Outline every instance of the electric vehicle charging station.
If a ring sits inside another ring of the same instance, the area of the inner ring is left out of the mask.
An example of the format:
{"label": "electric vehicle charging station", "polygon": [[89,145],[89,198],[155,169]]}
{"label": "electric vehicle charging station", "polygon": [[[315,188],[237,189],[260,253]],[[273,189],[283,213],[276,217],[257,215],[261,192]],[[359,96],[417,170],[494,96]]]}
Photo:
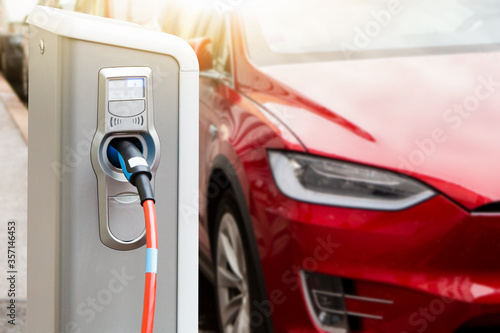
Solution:
{"label": "electric vehicle charging station", "polygon": [[[30,65],[28,196],[28,333],[121,332],[140,332],[144,293],[145,241],[144,218],[136,188],[129,183],[121,170],[109,157],[108,148],[113,139],[126,138],[140,149],[152,173],[151,184],[155,193],[158,228],[158,280],[154,329],[158,332],[198,332],[198,63],[195,53],[187,43],[174,36],[145,29],[134,24],[38,6],[27,19],[30,24]],[[131,164],[138,165],[144,162],[131,159]]]}

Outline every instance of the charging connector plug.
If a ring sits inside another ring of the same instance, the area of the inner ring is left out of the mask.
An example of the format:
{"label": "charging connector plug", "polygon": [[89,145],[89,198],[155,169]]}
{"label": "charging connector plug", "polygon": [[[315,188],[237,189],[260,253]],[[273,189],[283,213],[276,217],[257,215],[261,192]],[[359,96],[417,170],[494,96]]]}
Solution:
{"label": "charging connector plug", "polygon": [[150,168],[142,153],[136,145],[125,138],[123,139],[114,139],[109,143],[107,152],[108,158],[113,165],[119,165],[128,181],[137,188],[141,202],[141,206],[146,200],[150,200],[154,201],[154,193],[150,181],[152,178],[152,173]]}

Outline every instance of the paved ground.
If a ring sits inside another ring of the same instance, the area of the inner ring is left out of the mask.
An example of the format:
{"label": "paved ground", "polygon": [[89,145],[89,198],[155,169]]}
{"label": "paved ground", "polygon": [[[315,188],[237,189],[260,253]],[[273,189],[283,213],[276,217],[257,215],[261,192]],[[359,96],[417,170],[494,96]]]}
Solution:
{"label": "paved ground", "polygon": [[[0,76],[0,170],[1,174],[0,189],[0,332],[4,333],[19,332],[25,332],[26,302],[27,224],[27,146],[19,128],[12,119],[18,119],[22,125],[22,118],[27,116],[26,111],[10,90],[5,88],[6,82]],[[8,293],[11,284],[6,278],[11,275],[15,275],[15,284],[16,317],[15,326],[7,324],[7,305],[9,300]],[[7,257],[8,247],[8,221],[15,221],[15,262],[13,268],[8,267]],[[11,117],[5,106],[6,104],[13,108],[14,113]],[[6,273],[11,270],[17,273]]]}
{"label": "paved ground", "polygon": [[[16,304],[16,314],[15,325],[11,325],[6,321],[11,319],[10,318],[4,319],[5,315],[5,312],[2,312],[2,320],[0,320],[0,332],[5,333],[26,333],[26,301],[18,301]],[[0,306],[2,310],[7,308],[10,303],[7,301],[0,301]]]}

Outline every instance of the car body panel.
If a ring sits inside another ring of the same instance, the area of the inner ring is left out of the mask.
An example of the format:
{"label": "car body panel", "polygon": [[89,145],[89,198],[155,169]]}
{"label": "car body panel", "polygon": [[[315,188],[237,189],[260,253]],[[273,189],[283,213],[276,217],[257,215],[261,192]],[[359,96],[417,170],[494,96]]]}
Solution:
{"label": "car body panel", "polygon": [[384,212],[324,206],[298,202],[284,197],[274,184],[272,173],[268,166],[266,152],[262,150],[260,162],[252,161],[246,168],[250,183],[253,203],[251,213],[253,218],[258,221],[256,235],[268,291],[274,291],[274,295],[268,292],[269,300],[274,300],[274,314],[277,332],[293,331],[289,327],[300,327],[304,324],[303,303],[297,300],[300,283],[299,270],[306,270],[355,280],[356,296],[391,300],[394,304],[388,305],[348,302],[347,306],[350,311],[383,316],[384,321],[363,318],[363,325],[367,332],[418,332],[424,325],[419,308],[432,306],[439,315],[431,315],[440,320],[435,322],[425,321],[425,327],[430,332],[451,332],[469,319],[481,314],[500,314],[500,264],[492,261],[493,253],[500,251],[500,243],[496,242],[500,235],[500,216],[486,215],[473,216],[447,198],[439,195],[421,204],[401,212]]}

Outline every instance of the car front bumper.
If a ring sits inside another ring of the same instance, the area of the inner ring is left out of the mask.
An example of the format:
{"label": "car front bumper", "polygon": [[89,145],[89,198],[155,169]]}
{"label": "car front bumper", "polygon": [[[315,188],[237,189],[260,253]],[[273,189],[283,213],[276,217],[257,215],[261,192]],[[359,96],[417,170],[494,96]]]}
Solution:
{"label": "car front bumper", "polygon": [[453,333],[468,322],[478,325],[500,325],[500,260],[496,259],[500,250],[500,215],[475,215],[463,209],[441,194],[406,210],[390,212],[333,207],[298,202],[282,195],[274,184],[270,170],[265,163],[257,163],[254,155],[253,163],[244,163],[249,180],[249,204],[269,299],[261,307],[263,315],[272,315],[276,332],[321,332],[307,301],[307,291],[300,272],[313,272],[341,279],[348,287],[351,298],[345,297],[345,310],[351,323],[357,323],[351,332],[402,332]]}

